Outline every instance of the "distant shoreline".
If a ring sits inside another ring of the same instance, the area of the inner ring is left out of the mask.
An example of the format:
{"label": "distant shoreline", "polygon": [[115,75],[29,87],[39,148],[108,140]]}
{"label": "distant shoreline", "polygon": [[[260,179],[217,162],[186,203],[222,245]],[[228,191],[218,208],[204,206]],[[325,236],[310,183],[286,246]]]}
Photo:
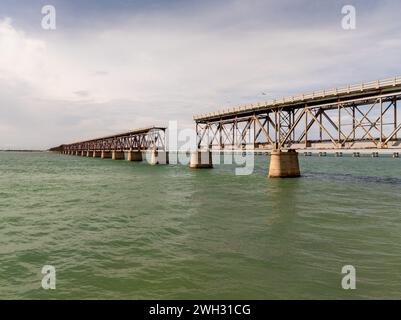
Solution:
{"label": "distant shoreline", "polygon": [[45,150],[1,150],[0,148],[0,152],[45,152]]}

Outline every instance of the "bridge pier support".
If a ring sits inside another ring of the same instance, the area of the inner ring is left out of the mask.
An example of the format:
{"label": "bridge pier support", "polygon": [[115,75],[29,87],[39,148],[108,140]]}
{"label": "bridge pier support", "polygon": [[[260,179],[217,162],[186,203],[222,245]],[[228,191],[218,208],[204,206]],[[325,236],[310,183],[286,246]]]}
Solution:
{"label": "bridge pier support", "polygon": [[91,153],[93,152],[88,150],[86,153],[87,158],[88,157],[91,157],[93,155]]}
{"label": "bridge pier support", "polygon": [[112,160],[123,160],[125,159],[124,152],[122,151],[114,151],[116,150],[112,151]]}
{"label": "bridge pier support", "polygon": [[142,152],[140,151],[134,151],[130,150],[129,152],[128,150],[127,159],[129,161],[140,161],[144,160],[142,158]]}
{"label": "bridge pier support", "polygon": [[300,177],[300,171],[298,157],[298,153],[294,150],[291,149],[286,152],[279,150],[273,150],[271,153],[269,172],[269,178]]}
{"label": "bridge pier support", "polygon": [[150,162],[148,162],[152,165],[163,164],[168,164],[169,162],[169,155],[167,151],[152,150],[151,152],[150,150]]}
{"label": "bridge pier support", "polygon": [[112,155],[110,151],[102,151],[101,154],[101,158],[104,159],[108,158],[112,158]]}
{"label": "bridge pier support", "polygon": [[213,168],[212,158],[212,154],[210,150],[204,151],[198,150],[191,153],[190,166],[190,168],[195,168],[193,169],[202,168]]}
{"label": "bridge pier support", "polygon": [[86,156],[86,152],[85,151],[81,151],[80,155],[83,157]]}

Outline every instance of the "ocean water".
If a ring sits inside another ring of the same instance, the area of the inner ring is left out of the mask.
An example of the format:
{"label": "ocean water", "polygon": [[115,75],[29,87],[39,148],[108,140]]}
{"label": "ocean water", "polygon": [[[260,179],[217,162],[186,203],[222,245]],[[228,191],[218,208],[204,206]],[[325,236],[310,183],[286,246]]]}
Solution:
{"label": "ocean water", "polygon": [[[401,159],[383,158],[369,158],[299,157],[303,177],[294,179],[267,179],[268,157],[256,156],[254,173],[247,176],[236,176],[232,165],[220,165],[211,170],[191,170],[184,165],[150,166],[145,163],[96,159],[47,153],[0,153],[0,299],[309,299],[334,299],[401,298]],[[341,286],[343,265],[353,265],[356,269],[357,289],[344,291]],[[53,265],[56,269],[56,290],[41,289],[43,265]]]}

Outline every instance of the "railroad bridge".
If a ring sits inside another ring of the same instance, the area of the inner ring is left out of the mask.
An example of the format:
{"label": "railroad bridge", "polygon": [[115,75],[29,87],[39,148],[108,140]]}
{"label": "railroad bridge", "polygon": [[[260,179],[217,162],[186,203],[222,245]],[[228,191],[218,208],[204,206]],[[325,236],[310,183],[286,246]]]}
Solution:
{"label": "railroad bridge", "polygon": [[277,99],[266,102],[248,105],[195,116],[197,140],[199,150],[236,150],[240,149],[265,150],[271,150],[271,156],[269,176],[274,177],[300,176],[297,150],[313,148],[332,149],[380,149],[399,148],[400,140],[397,135],[401,128],[397,113],[399,108],[398,102],[401,98],[401,76],[387,79],[347,86]]}
{"label": "railroad bridge", "polygon": [[[191,154],[190,168],[212,168],[212,151],[269,150],[271,155],[269,173],[269,177],[296,177],[300,175],[297,150],[320,149],[334,149],[339,151],[347,149],[392,149],[400,148],[401,139],[398,134],[401,128],[399,117],[399,108],[401,96],[401,76],[386,79],[303,94],[233,108],[195,116],[197,143],[197,150]],[[119,134],[64,145],[51,149],[62,153],[97,157],[138,161],[142,160],[142,151],[152,151],[152,163],[168,163],[168,152],[165,142],[166,138],[165,127],[149,127]]]}

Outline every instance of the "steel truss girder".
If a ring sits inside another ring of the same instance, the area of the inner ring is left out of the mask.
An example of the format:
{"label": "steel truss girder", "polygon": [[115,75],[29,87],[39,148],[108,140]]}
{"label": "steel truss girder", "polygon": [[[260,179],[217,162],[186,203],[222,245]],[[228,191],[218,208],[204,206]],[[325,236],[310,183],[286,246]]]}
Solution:
{"label": "steel truss girder", "polygon": [[261,146],[265,148],[303,148],[314,147],[318,144],[331,144],[331,148],[386,148],[391,147],[390,142],[399,141],[397,134],[401,129],[401,123],[397,116],[400,104],[396,102],[401,99],[401,92],[397,92],[350,100],[333,102],[310,106],[304,105],[298,108],[273,108],[250,115],[206,121],[196,123],[198,143],[198,148],[215,148],[219,149],[230,148],[234,149],[257,148]]}
{"label": "steel truss girder", "polygon": [[64,151],[126,151],[131,150],[135,151],[158,150],[166,150],[166,143],[165,141],[166,137],[164,129],[152,129],[147,132],[132,134],[114,136],[75,143],[64,145],[62,147]]}

